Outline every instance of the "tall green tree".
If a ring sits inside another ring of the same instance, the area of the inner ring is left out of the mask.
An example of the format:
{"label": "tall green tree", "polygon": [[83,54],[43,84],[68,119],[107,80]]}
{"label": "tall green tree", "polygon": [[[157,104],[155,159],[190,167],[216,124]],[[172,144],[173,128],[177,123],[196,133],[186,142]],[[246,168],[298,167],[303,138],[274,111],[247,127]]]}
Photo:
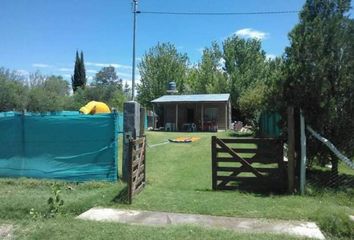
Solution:
{"label": "tall green tree", "polygon": [[83,52],[81,51],[80,57],[78,51],[76,51],[75,65],[74,68],[74,74],[71,78],[72,86],[73,91],[76,92],[77,89],[80,88],[85,88],[87,80],[86,78],[86,74],[84,60]]}
{"label": "tall green tree", "polygon": [[68,82],[60,76],[55,76],[53,75],[48,77],[41,74],[37,72],[36,74],[32,75],[30,82],[32,82],[28,95],[28,100],[26,104],[26,108],[28,111],[35,112],[60,111],[65,109],[67,101],[69,97],[69,89]]}
{"label": "tall green tree", "polygon": [[122,88],[122,79],[119,78],[114,67],[112,66],[107,66],[109,67],[104,67],[98,72],[96,74],[94,78],[94,84],[97,85],[116,85],[120,87],[118,88]]}
{"label": "tall green tree", "polygon": [[[328,138],[340,149],[350,156],[354,156],[354,137],[354,100],[353,96],[354,84],[354,70],[353,66],[354,50],[353,46],[354,42],[353,20],[347,16],[350,6],[350,0],[307,0],[300,14],[300,21],[289,34],[290,46],[286,50],[286,82],[284,88],[284,96],[287,103],[303,109],[307,123],[324,136]],[[310,151],[311,155],[320,154],[319,158],[324,162],[329,158],[332,162],[332,171],[336,174],[338,170],[336,157],[328,151],[322,149],[315,141],[310,143]]]}
{"label": "tall green tree", "polygon": [[248,118],[253,118],[258,106],[262,104],[263,100],[263,95],[259,95],[264,92],[265,84],[264,82],[267,76],[266,71],[266,60],[265,53],[261,46],[261,41],[254,39],[244,39],[237,36],[231,36],[223,42],[223,57],[225,61],[225,70],[228,78],[229,90],[231,95],[231,99],[233,107],[239,110],[242,110],[243,115]]}
{"label": "tall green tree", "polygon": [[0,68],[0,111],[10,111],[15,110],[20,111],[25,109],[26,107],[28,92],[28,87],[25,85],[23,77],[16,73],[4,68]]}
{"label": "tall green tree", "polygon": [[153,47],[146,52],[143,57],[141,62],[138,65],[141,77],[141,83],[137,86],[139,102],[146,106],[151,106],[150,101],[161,96],[166,94],[167,86],[170,81],[175,81],[177,86],[178,93],[184,93],[185,89],[185,83],[188,60],[187,55],[179,53],[174,45],[170,43],[158,43],[157,46]]}
{"label": "tall green tree", "polygon": [[188,84],[192,92],[201,94],[206,93],[223,93],[228,92],[228,88],[227,79],[223,72],[223,57],[222,52],[219,46],[216,42],[213,42],[211,47],[204,49],[201,61],[196,68],[194,68],[189,71]]}

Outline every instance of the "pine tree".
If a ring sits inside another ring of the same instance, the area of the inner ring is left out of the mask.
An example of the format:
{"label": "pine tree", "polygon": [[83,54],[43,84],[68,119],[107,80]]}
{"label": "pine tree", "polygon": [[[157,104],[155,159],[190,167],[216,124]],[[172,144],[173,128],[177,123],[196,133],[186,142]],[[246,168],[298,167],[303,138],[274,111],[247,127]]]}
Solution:
{"label": "pine tree", "polygon": [[79,55],[78,51],[76,51],[76,57],[75,61],[74,74],[71,78],[72,84],[72,88],[75,93],[80,86],[80,88],[84,88],[86,84],[86,76],[84,62],[83,53],[81,50],[81,58]]}
{"label": "pine tree", "polygon": [[81,50],[80,65],[80,75],[81,79],[82,87],[85,87],[87,81],[86,76],[85,66],[84,61],[84,56],[82,51]]}

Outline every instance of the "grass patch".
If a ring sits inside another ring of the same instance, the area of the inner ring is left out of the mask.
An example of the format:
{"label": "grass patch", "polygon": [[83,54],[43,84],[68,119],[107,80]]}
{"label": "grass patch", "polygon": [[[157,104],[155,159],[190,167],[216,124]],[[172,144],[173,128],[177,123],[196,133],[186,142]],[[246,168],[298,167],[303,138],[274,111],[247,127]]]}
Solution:
{"label": "grass patch", "polygon": [[[181,133],[147,132],[148,143],[147,152],[147,187],[133,201],[132,205],[121,204],[116,198],[126,185],[121,182],[116,183],[92,182],[77,184],[78,183],[59,182],[62,190],[61,197],[65,201],[62,215],[54,219],[33,221],[29,214],[31,207],[44,213],[47,209],[47,200],[51,195],[51,186],[54,181],[26,179],[0,179],[0,218],[2,222],[12,223],[17,226],[16,235],[20,239],[114,239],[118,237],[124,239],[138,238],[143,239],[285,239],[292,239],[287,236],[238,234],[227,231],[208,230],[199,228],[185,226],[168,228],[158,228],[131,226],[119,224],[87,222],[73,219],[74,217],[92,207],[97,206],[188,213],[260,218],[308,220],[316,221],[329,237],[329,239],[349,239],[353,237],[353,224],[347,221],[348,214],[354,215],[354,207],[353,194],[339,191],[325,191],[304,196],[292,195],[282,195],[271,193],[259,193],[235,191],[211,191],[211,156],[210,147],[211,137],[216,133]],[[200,137],[200,141],[183,144],[176,144],[170,143],[153,147],[148,146],[168,141],[169,138],[181,137]],[[226,137],[227,133],[217,133],[219,137]],[[256,146],[242,146],[252,148]]]}
{"label": "grass patch", "polygon": [[115,223],[104,223],[71,219],[69,222],[67,218],[58,218],[45,221],[19,222],[18,225],[20,225],[15,233],[18,239],[32,240],[36,239],[67,240],[71,240],[83,239],[87,240],[106,239],[122,239],[126,240],[133,239],[151,239],[158,240],[181,239],[186,240],[191,239],[201,239],[205,240],[212,239],[228,239],[251,240],[259,239],[262,240],[266,240],[299,239],[281,235],[259,234],[254,234],[236,233],[231,231],[215,230],[200,228],[201,227],[185,226],[155,227],[137,226]]}

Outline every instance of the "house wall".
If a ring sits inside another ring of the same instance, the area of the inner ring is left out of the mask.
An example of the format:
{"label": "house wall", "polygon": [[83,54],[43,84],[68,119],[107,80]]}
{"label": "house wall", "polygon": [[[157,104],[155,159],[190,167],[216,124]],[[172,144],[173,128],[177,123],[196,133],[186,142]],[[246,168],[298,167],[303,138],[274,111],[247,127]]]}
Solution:
{"label": "house wall", "polygon": [[[214,102],[210,103],[203,103],[204,107],[204,123],[208,121],[206,112],[207,114],[208,109],[212,108],[217,109],[217,121],[218,129],[222,129],[221,130],[229,128],[231,121],[230,106],[229,102],[223,102],[217,103]],[[188,109],[193,109],[194,115],[193,123],[197,124],[197,126],[201,126],[201,113],[202,103],[178,103],[178,130],[183,130],[183,124],[188,123],[187,114]],[[164,118],[164,124],[169,123],[175,123],[176,119],[176,103],[167,103],[163,104]]]}

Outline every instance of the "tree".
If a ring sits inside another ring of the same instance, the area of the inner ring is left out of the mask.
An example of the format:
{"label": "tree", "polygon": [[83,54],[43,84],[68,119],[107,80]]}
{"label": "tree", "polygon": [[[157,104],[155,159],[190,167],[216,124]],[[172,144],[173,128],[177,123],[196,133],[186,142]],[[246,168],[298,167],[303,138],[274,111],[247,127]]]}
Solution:
{"label": "tree", "polygon": [[16,72],[12,72],[9,70],[4,68],[0,68],[0,111],[11,111],[15,110],[20,111],[25,109],[26,105],[28,92],[28,88],[25,86],[23,77],[19,76]]}
{"label": "tree", "polygon": [[188,59],[186,54],[179,53],[174,45],[170,43],[158,43],[156,46],[148,50],[144,55],[141,62],[139,64],[139,69],[141,76],[141,83],[137,86],[139,102],[145,106],[151,106],[150,101],[156,98],[166,94],[167,86],[170,81],[175,81],[176,83],[178,92],[183,93],[185,89],[185,80],[186,76]]}
{"label": "tree", "polygon": [[223,93],[228,92],[228,87],[227,80],[222,70],[222,53],[219,46],[216,42],[213,42],[211,48],[204,48],[201,62],[196,69],[192,69],[189,73],[188,81],[190,89],[194,93]]}
{"label": "tree", "polygon": [[34,112],[61,111],[64,110],[67,103],[67,99],[69,92],[68,82],[64,80],[61,76],[55,76],[53,75],[48,77],[44,76],[37,72],[36,74],[32,75],[30,82],[31,82],[31,86],[29,90],[28,101],[25,108],[29,111]]}
{"label": "tree", "polygon": [[84,61],[83,53],[81,50],[81,58],[79,55],[78,51],[76,51],[76,57],[75,61],[74,74],[71,78],[73,92],[74,91],[75,93],[77,89],[80,88],[85,88],[86,84],[87,81],[86,76]]}
{"label": "tree", "polygon": [[[354,153],[353,147],[354,143],[353,135],[354,131],[354,100],[353,96],[354,84],[354,50],[353,43],[354,35],[353,20],[346,15],[350,8],[350,0],[307,0],[300,14],[300,21],[289,34],[291,46],[286,49],[286,66],[285,70],[286,78],[284,89],[284,98],[288,104],[303,109],[305,116],[306,122],[322,135],[331,140],[340,149],[352,157]],[[337,158],[327,150],[321,149],[319,144],[315,141],[309,141],[311,156],[318,155],[324,164],[329,158],[332,163],[333,174],[338,174]]]}
{"label": "tree", "polygon": [[126,81],[124,85],[124,87],[123,91],[126,99],[129,100],[131,99],[131,89],[127,81]]}
{"label": "tree", "polygon": [[231,36],[223,42],[223,58],[225,61],[225,65],[224,69],[228,78],[228,86],[231,96],[232,106],[238,110],[242,110],[243,116],[252,120],[260,110],[259,107],[264,101],[263,95],[258,95],[264,92],[265,86],[265,81],[267,76],[266,71],[266,63],[265,52],[262,50],[260,41],[255,39],[243,39],[237,36]]}
{"label": "tree", "polygon": [[96,73],[94,80],[94,85],[118,85],[121,89],[122,87],[122,79],[119,78],[113,66],[109,66],[107,67],[103,67],[100,71]]}
{"label": "tree", "polygon": [[52,76],[47,77],[44,83],[43,84],[44,89],[49,92],[52,92],[59,96],[65,96],[69,94],[69,83],[65,80],[64,80],[62,76],[56,76],[52,75]]}

